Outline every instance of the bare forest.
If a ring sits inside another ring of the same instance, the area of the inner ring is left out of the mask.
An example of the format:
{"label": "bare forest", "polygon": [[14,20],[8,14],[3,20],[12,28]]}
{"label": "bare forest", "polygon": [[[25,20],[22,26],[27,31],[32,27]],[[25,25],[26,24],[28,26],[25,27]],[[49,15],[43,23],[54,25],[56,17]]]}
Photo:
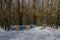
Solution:
{"label": "bare forest", "polygon": [[3,27],[3,25],[7,27],[9,27],[11,25],[29,25],[33,24],[39,26],[44,24],[49,25],[56,25],[56,27],[60,26],[60,0],[0,0],[0,25],[2,25]]}

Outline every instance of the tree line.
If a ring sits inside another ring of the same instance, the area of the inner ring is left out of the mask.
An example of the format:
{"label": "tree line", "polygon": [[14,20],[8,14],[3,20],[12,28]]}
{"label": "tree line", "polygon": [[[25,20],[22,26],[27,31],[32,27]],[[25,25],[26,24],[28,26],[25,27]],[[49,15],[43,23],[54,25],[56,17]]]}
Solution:
{"label": "tree line", "polygon": [[50,26],[55,25],[56,25],[56,27],[60,26],[60,0],[37,0],[39,1],[35,0],[0,0],[0,25],[2,26],[6,26],[4,27],[9,28],[10,25],[29,25],[33,24],[38,26],[46,24],[47,25],[52,25]]}

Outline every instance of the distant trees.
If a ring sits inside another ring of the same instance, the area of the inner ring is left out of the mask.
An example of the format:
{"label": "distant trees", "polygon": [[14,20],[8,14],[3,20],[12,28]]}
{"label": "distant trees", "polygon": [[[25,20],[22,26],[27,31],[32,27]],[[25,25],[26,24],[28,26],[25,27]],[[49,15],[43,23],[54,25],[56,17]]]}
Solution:
{"label": "distant trees", "polygon": [[60,27],[60,0],[58,0],[58,4],[57,2],[58,6],[58,13],[57,16],[58,14],[57,19],[57,25],[59,25]]}
{"label": "distant trees", "polygon": [[2,6],[2,0],[0,0],[0,25],[3,25],[3,19],[2,21],[3,16],[2,18],[3,15]]}
{"label": "distant trees", "polygon": [[[58,25],[56,26],[60,25],[60,1],[58,0],[46,0],[48,1],[44,0],[37,0],[39,1],[35,0],[27,0],[29,1],[23,0],[0,0],[0,25],[5,25],[7,27],[11,25],[27,25],[34,24],[38,26],[45,24],[48,25]],[[3,15],[4,15],[4,16],[3,17]]]}

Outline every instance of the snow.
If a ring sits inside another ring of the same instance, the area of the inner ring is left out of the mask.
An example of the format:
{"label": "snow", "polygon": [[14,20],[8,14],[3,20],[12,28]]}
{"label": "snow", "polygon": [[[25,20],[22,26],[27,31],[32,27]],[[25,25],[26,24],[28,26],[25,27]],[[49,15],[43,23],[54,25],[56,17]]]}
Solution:
{"label": "snow", "polygon": [[17,30],[13,31],[4,31],[4,30],[0,28],[0,40],[60,40],[60,27],[59,29],[55,29],[48,27],[44,29],[40,27],[36,27],[36,28],[24,30],[20,30],[16,31]]}

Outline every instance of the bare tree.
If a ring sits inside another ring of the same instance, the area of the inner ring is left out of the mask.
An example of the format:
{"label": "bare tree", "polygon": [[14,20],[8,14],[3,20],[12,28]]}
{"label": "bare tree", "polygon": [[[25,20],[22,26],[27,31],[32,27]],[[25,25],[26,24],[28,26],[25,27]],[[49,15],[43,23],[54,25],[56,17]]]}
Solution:
{"label": "bare tree", "polygon": [[27,24],[27,23],[26,14],[27,16],[26,11],[26,5],[25,7],[26,3],[25,0],[22,0],[22,23],[23,25]]}
{"label": "bare tree", "polygon": [[5,21],[6,19],[5,23],[7,23],[5,25],[7,30],[10,26],[10,20],[11,8],[11,0],[5,0],[6,6],[5,17],[6,15]]}

